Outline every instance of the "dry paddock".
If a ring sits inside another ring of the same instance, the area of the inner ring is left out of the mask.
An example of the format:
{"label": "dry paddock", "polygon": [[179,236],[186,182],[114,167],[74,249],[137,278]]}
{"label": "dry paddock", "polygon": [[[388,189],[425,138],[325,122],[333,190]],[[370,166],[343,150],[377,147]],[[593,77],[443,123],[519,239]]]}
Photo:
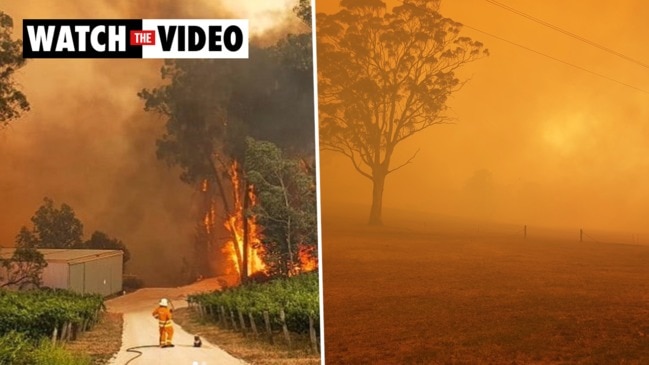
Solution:
{"label": "dry paddock", "polygon": [[388,227],[373,229],[324,218],[323,255],[325,306],[325,345],[326,364],[649,364],[649,246],[585,242],[576,239],[532,238],[524,239],[519,235],[499,234],[478,229],[470,231],[446,229],[444,225],[422,224],[406,228]]}

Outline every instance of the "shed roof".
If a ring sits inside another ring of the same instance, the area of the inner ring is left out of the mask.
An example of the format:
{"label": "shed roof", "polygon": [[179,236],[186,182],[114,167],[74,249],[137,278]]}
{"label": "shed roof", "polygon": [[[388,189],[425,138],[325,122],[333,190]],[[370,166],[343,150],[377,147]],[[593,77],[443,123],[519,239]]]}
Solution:
{"label": "shed roof", "polygon": [[[38,249],[38,251],[42,253],[47,262],[67,262],[72,264],[82,262],[119,255],[123,255],[122,250],[105,250],[83,249]],[[5,258],[10,258],[15,250],[15,248],[0,248],[0,257]]]}

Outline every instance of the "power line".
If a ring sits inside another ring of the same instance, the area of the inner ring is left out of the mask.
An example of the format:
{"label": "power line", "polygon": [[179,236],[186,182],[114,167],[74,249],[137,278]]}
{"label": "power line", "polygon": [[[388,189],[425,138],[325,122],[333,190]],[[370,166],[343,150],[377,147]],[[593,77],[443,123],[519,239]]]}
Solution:
{"label": "power line", "polygon": [[646,68],[649,68],[649,65],[645,63],[602,45],[576,34],[554,25],[548,22],[513,8],[505,4],[500,3],[494,0],[484,0],[487,2],[497,6],[540,24],[563,34],[576,39],[594,47],[612,54]]}
{"label": "power line", "polygon": [[553,60],[578,69],[591,74],[608,80],[633,89],[644,93],[649,94],[649,91],[640,88],[596,72],[590,70],[578,65],[562,60],[550,55],[541,52],[520,44],[503,38],[495,35],[470,26],[463,23],[464,28],[465,27],[484,34],[508,43]]}

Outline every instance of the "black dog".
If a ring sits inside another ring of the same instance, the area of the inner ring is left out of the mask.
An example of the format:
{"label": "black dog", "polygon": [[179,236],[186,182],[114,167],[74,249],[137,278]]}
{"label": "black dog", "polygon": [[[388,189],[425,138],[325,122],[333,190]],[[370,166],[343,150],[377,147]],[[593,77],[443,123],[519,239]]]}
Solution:
{"label": "black dog", "polygon": [[199,336],[195,335],[197,336],[194,336],[194,347],[200,347],[202,346],[202,342]]}

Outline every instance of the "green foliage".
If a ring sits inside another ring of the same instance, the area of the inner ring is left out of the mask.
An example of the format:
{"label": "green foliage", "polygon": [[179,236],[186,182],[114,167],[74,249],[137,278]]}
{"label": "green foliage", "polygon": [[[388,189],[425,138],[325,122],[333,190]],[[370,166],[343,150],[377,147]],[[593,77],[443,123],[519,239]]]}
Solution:
{"label": "green foliage", "polygon": [[44,203],[35,213],[31,219],[34,228],[30,231],[24,226],[17,237],[17,245],[21,247],[50,248],[71,248],[82,243],[83,230],[83,226],[81,222],[76,216],[72,208],[68,205],[64,203],[58,208],[55,207],[52,199],[45,197]]}
{"label": "green foliage", "polygon": [[[166,121],[166,131],[157,141],[157,157],[171,166],[180,167],[182,181],[196,185],[207,181],[209,187],[203,195],[214,201],[219,200],[219,220],[234,214],[236,194],[243,197],[248,188],[241,168],[246,152],[246,138],[250,137],[271,141],[289,153],[313,155],[315,150],[314,135],[314,101],[312,46],[310,33],[288,34],[273,46],[250,45],[248,60],[168,60],[161,69],[162,79],[167,81],[164,86],[142,90],[138,95],[144,102],[144,109],[161,115]],[[194,266],[201,272],[209,270],[207,250],[212,251],[217,239],[213,234],[202,232],[206,228],[201,224],[196,237]],[[229,181],[233,174],[229,168],[238,161],[237,175],[244,178],[238,189]],[[244,257],[240,251],[237,258],[242,262]],[[189,270],[185,271],[190,276],[196,276]]]}
{"label": "green foliage", "polygon": [[130,258],[130,253],[123,242],[115,238],[111,238],[103,232],[95,231],[89,240],[83,242],[83,224],[76,216],[74,210],[68,205],[64,203],[59,208],[55,208],[53,199],[45,197],[44,203],[35,213],[31,220],[34,226],[31,230],[23,226],[16,237],[16,250],[12,259],[2,261],[2,265],[7,268],[11,268],[13,273],[19,277],[24,277],[28,284],[40,285],[40,272],[47,265],[41,254],[35,250],[41,248],[48,248],[61,249],[65,248],[82,249],[103,249],[120,250],[124,251],[123,260],[125,264]]}
{"label": "green foliage", "polygon": [[115,250],[119,250],[123,251],[123,263],[126,263],[130,258],[130,253],[123,242],[116,238],[110,238],[105,232],[96,231],[92,234],[90,239],[80,244],[76,244],[73,248],[88,249]]}
{"label": "green foliage", "polygon": [[80,354],[72,353],[59,346],[54,345],[46,339],[42,339],[34,350],[33,356],[35,365],[91,365],[92,361],[90,357],[85,354]]}
{"label": "green foliage", "polygon": [[33,345],[25,334],[19,332],[11,331],[0,337],[0,365],[25,364],[30,364],[24,360],[33,352]]}
{"label": "green foliage", "polygon": [[13,79],[14,72],[25,65],[25,61],[22,57],[22,42],[19,40],[12,40],[11,35],[13,27],[13,21],[11,17],[0,10],[0,127],[6,126],[10,121],[20,117],[22,111],[28,111],[30,107],[25,95],[16,88],[16,83]]}
{"label": "green foliage", "polygon": [[224,171],[217,171],[220,166],[214,159],[215,154],[242,161],[246,145],[244,139],[248,136],[271,141],[284,148],[312,152],[314,148],[314,123],[312,57],[310,35],[288,35],[276,45],[265,48],[251,43],[249,60],[168,60],[162,68],[162,79],[170,80],[166,85],[152,89],[144,89],[138,94],[145,104],[145,110],[158,113],[166,117],[166,131],[157,142],[157,156],[171,165],[181,166],[181,180],[193,184],[212,177]]}
{"label": "green foliage", "polygon": [[0,365],[90,365],[91,361],[87,356],[78,354],[72,354],[60,347],[52,344],[48,339],[42,339],[38,341],[31,339],[23,333],[14,331],[10,331],[0,337]]}
{"label": "green foliage", "polygon": [[254,188],[257,198],[257,203],[248,213],[254,216],[257,223],[263,227],[262,232],[263,258],[270,276],[286,276],[295,272],[299,259],[298,255],[300,246],[317,246],[316,202],[314,177],[305,167],[301,166],[299,160],[285,158],[279,148],[270,142],[259,141],[249,138],[244,163],[246,176]]}
{"label": "green foliage", "polygon": [[95,321],[98,311],[103,308],[103,298],[99,295],[82,295],[63,290],[39,290],[19,292],[0,290],[0,335],[9,333],[13,330],[18,331],[31,340],[37,340],[43,337],[50,337],[55,327],[60,329],[63,324],[69,322],[75,324],[81,324],[85,320]]}
{"label": "green foliage", "polygon": [[285,310],[287,326],[290,330],[300,333],[308,333],[309,325],[309,316],[313,319],[317,328],[319,328],[319,282],[317,273],[308,273],[289,278],[277,279],[264,284],[253,283],[231,288],[218,292],[190,295],[187,301],[207,307],[212,307],[212,312],[217,313],[221,306],[233,311],[240,310],[244,313],[252,313],[256,321],[262,321],[262,315],[264,311],[268,311],[275,326],[281,325],[279,314],[281,308]]}

